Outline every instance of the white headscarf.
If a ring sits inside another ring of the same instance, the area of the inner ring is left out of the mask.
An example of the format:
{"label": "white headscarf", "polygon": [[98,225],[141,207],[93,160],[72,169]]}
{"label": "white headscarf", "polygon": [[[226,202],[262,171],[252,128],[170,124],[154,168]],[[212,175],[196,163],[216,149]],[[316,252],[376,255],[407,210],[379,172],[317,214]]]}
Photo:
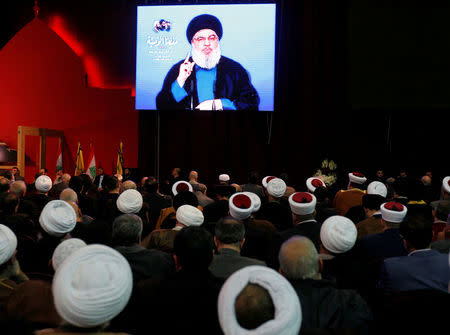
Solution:
{"label": "white headscarf", "polygon": [[256,194],[252,192],[241,192],[244,194],[250,197],[252,201],[253,207],[252,213],[258,212],[261,206],[261,201],[260,197]]}
{"label": "white headscarf", "polygon": [[267,184],[267,192],[272,196],[276,198],[280,198],[281,197],[285,194],[286,190],[286,184],[282,179],[278,178],[275,178],[270,180]]}
{"label": "white headscarf", "polygon": [[[218,314],[221,327],[225,335],[239,334],[246,335],[254,334],[255,335],[263,334],[268,335],[294,335],[298,334],[302,320],[302,314],[300,302],[297,294],[289,282],[277,272],[268,267],[255,265],[242,268],[231,275],[226,281],[222,287],[218,299]],[[275,312],[275,318],[264,323],[257,328],[250,330],[245,329],[240,326],[235,315],[235,300],[247,284],[258,284],[268,291],[274,304]]]}
{"label": "white headscarf", "polygon": [[197,208],[193,206],[189,205],[182,205],[177,209],[176,214],[176,218],[178,222],[183,224],[186,226],[201,226],[204,221],[204,217],[202,212]]}
{"label": "white headscarf", "polygon": [[56,271],[63,261],[74,252],[79,249],[87,245],[83,240],[76,238],[71,238],[63,241],[56,247],[53,253],[52,260],[52,265],[54,270]]}
{"label": "white headscarf", "polygon": [[387,194],[387,187],[382,182],[376,181],[374,181],[370,183],[367,188],[367,194],[371,194],[380,195],[385,198],[386,198]]}
{"label": "white headscarf", "polygon": [[116,201],[116,205],[120,212],[127,214],[134,214],[139,213],[142,207],[143,203],[143,198],[140,192],[134,189],[127,189],[120,194]]}
{"label": "white headscarf", "polygon": [[17,247],[17,240],[16,236],[12,230],[8,227],[2,224],[0,224],[0,265],[4,264],[6,262],[13,256],[15,251]]}
{"label": "white headscarf", "polygon": [[178,181],[172,185],[172,193],[175,195],[177,195],[181,188],[182,189],[191,192],[193,192],[193,188],[191,184],[185,181]]}
{"label": "white headscarf", "polygon": [[49,235],[56,236],[61,236],[73,230],[76,224],[77,216],[76,212],[70,204],[65,201],[59,200],[52,200],[46,204],[41,213],[39,220],[41,226]]}
{"label": "white headscarf", "polygon": [[326,185],[320,178],[316,177],[311,177],[306,180],[306,184],[309,191],[309,192],[313,193],[317,187],[321,186],[326,187]]}
{"label": "white headscarf", "polygon": [[320,234],[320,238],[323,245],[326,249],[334,253],[338,254],[343,253],[351,249],[354,245],[356,241],[357,235],[357,230],[355,224],[349,219],[343,216],[336,215],[328,218],[324,221],[321,227]]}
{"label": "white headscarf", "polygon": [[405,217],[407,213],[407,207],[403,205],[400,203],[395,202],[391,202],[383,203],[380,207],[381,214],[383,220],[394,223],[401,223]]}
{"label": "white headscarf", "polygon": [[108,322],[121,312],[127,304],[132,292],[133,281],[131,269],[127,260],[118,251],[106,246],[93,244],[79,249],[73,253],[60,265],[55,274],[52,286],[55,306],[58,313],[69,324],[84,328],[94,327]]}
{"label": "white headscarf", "polygon": [[230,214],[234,219],[239,220],[244,220],[248,218],[252,214],[254,206],[251,196],[248,195],[243,192],[239,192],[232,195],[229,199],[229,208]]}
{"label": "white headscarf", "polygon": [[443,178],[442,186],[446,193],[450,194],[450,176],[445,176],[447,177]]}
{"label": "white headscarf", "polygon": [[38,191],[46,193],[52,188],[52,182],[51,178],[46,175],[42,175],[38,177],[35,182],[35,187]]}
{"label": "white headscarf", "polygon": [[315,209],[317,201],[315,196],[308,192],[294,192],[288,199],[288,200],[292,213],[299,215],[303,215],[312,214]]}

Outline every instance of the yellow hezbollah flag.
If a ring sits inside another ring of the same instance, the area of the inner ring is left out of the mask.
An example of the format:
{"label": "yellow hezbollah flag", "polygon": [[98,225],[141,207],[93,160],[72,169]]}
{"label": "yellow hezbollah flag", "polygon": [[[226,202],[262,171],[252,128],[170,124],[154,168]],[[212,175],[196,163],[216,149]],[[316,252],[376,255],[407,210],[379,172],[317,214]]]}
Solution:
{"label": "yellow hezbollah flag", "polygon": [[75,174],[76,176],[81,174],[84,173],[84,163],[82,150],[80,142],[78,142],[78,146],[77,153],[76,161]]}
{"label": "yellow hezbollah flag", "polygon": [[117,166],[116,173],[122,175],[123,175],[124,166],[123,159],[123,153],[122,149],[123,147],[123,143],[121,142],[120,141],[119,148],[117,162]]}

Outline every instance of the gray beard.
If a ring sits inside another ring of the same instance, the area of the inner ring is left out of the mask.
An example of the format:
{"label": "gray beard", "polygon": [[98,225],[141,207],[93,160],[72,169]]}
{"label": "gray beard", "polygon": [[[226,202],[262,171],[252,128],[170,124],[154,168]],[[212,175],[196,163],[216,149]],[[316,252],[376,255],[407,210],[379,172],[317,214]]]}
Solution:
{"label": "gray beard", "polygon": [[209,55],[205,55],[200,51],[199,51],[194,48],[192,48],[192,58],[197,65],[202,68],[210,70],[211,69],[215,67],[218,63],[221,57],[221,53],[220,46],[218,46],[217,49],[213,50]]}

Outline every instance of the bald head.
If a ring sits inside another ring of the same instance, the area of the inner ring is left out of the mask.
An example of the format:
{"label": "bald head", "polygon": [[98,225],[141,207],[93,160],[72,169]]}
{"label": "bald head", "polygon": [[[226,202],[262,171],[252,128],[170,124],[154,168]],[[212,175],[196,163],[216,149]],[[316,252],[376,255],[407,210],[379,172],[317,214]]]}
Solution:
{"label": "bald head", "polygon": [[67,173],[64,173],[61,177],[61,181],[67,183],[69,183],[71,178],[71,175]]}
{"label": "bald head", "polygon": [[20,198],[24,196],[26,192],[26,184],[24,181],[20,180],[21,181],[16,181],[11,184],[10,187],[10,192],[15,194]]}
{"label": "bald head", "polygon": [[132,181],[130,180],[128,180],[122,183],[122,192],[129,189],[133,189],[136,190],[137,188],[136,184]]}
{"label": "bald head", "polygon": [[261,286],[256,284],[248,284],[241,292],[236,299],[235,306],[236,318],[240,326],[246,329],[256,329],[262,324],[275,318],[275,308],[271,297],[268,291]]}
{"label": "bald head", "polygon": [[319,255],[313,243],[308,238],[300,236],[294,236],[282,244],[279,254],[279,258],[280,268],[284,276],[289,279],[320,279],[321,276],[319,270]]}
{"label": "bald head", "polygon": [[69,202],[77,203],[78,199],[77,194],[74,190],[70,188],[67,188],[63,190],[60,195],[60,200],[63,200]]}

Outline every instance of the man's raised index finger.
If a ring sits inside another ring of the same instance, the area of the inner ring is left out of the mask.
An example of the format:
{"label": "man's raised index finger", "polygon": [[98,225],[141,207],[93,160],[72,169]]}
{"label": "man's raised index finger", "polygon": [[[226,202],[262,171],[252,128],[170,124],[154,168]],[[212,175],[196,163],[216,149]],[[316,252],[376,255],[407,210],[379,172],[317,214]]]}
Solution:
{"label": "man's raised index finger", "polygon": [[187,54],[186,58],[184,62],[186,63],[189,62],[190,54],[190,50]]}

